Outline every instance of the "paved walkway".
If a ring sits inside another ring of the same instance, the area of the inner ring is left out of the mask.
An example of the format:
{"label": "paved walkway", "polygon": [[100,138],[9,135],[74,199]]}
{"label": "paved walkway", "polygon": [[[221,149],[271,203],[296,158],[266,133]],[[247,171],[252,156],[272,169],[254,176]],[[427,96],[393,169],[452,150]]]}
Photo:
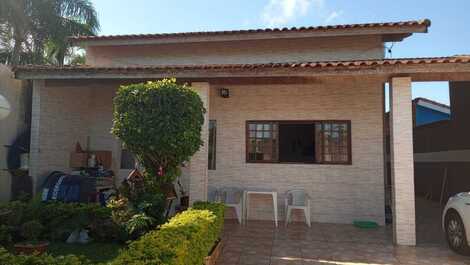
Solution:
{"label": "paved walkway", "polygon": [[[222,265],[282,265],[286,264],[297,265],[328,265],[332,264],[347,265],[439,265],[454,265],[470,264],[470,258],[457,255],[449,250],[445,245],[429,245],[414,247],[396,247],[392,245],[392,231],[388,228],[381,228],[373,230],[362,230],[350,225],[326,224],[312,224],[312,228],[300,223],[294,223],[285,228],[281,222],[280,228],[275,228],[272,222],[258,221],[251,221],[244,227],[231,220],[226,220],[224,232],[224,251],[217,264]],[[427,231],[431,233],[436,231]]]}

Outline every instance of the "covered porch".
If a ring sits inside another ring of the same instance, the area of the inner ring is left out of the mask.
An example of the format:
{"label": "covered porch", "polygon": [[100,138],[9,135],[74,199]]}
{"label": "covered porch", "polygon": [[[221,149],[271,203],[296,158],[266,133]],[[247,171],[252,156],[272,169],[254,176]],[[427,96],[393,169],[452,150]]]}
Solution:
{"label": "covered porch", "polygon": [[[198,92],[206,107],[206,122],[202,132],[205,144],[186,167],[182,180],[184,188],[189,192],[191,202],[208,199],[211,188],[232,187],[275,190],[278,194],[279,219],[284,220],[283,193],[292,188],[305,189],[312,197],[311,218],[313,222],[324,223],[349,224],[356,219],[370,219],[384,226],[385,175],[384,106],[384,83],[390,83],[392,190],[393,229],[379,228],[380,239],[402,245],[416,245],[411,95],[411,81],[470,80],[470,57],[450,57],[416,59],[347,61],[333,62],[230,65],[124,67],[20,67],[14,70],[18,79],[33,79],[33,115],[31,145],[31,169],[35,190],[39,190],[46,175],[53,170],[70,170],[68,158],[76,142],[88,143],[91,149],[113,151],[113,170],[122,178],[130,171],[121,166],[122,149],[120,143],[108,132],[112,122],[112,98],[119,85],[175,76],[181,82],[187,82]],[[340,120],[351,122],[350,163],[336,164],[249,163],[247,159],[246,120],[279,121],[293,120],[298,121]],[[273,215],[271,202],[261,198],[250,206],[254,220],[271,219]],[[209,120],[217,121],[216,168],[209,170]],[[227,100],[219,95],[221,87],[229,89],[231,97]],[[323,229],[315,224],[310,233]],[[287,228],[296,231],[294,226]]]}
{"label": "covered porch", "polygon": [[373,230],[361,230],[351,225],[339,224],[314,223],[311,228],[298,222],[285,228],[282,224],[277,230],[271,222],[263,221],[251,221],[245,226],[241,226],[233,221],[226,221],[224,233],[224,250],[217,264],[222,265],[329,265],[333,264],[342,265],[429,265],[441,264],[457,265],[470,263],[470,258],[461,256],[452,252],[446,245],[422,244],[415,247],[397,246],[392,245],[392,229],[388,226]]}

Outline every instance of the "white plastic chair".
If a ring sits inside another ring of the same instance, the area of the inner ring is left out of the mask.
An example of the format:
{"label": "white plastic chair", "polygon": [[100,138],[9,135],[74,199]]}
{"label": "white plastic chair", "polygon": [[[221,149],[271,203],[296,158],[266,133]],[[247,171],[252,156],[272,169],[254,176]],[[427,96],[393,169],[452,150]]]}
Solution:
{"label": "white plastic chair", "polygon": [[285,205],[286,221],[285,225],[288,226],[287,225],[291,220],[292,209],[296,209],[303,210],[305,217],[306,223],[310,228],[311,226],[310,213],[310,202],[311,200],[309,195],[303,190],[297,189],[298,190],[293,190],[287,191],[285,199]]}
{"label": "white plastic chair", "polygon": [[216,188],[212,186],[208,186],[208,201],[211,202],[218,202],[220,201],[219,194],[217,188]]}
{"label": "white plastic chair", "polygon": [[220,201],[224,203],[226,207],[234,208],[236,213],[237,217],[239,223],[242,223],[242,210],[243,196],[243,192],[241,189],[237,188],[229,187],[225,187],[227,188],[221,188],[218,192],[219,197],[220,195]]}

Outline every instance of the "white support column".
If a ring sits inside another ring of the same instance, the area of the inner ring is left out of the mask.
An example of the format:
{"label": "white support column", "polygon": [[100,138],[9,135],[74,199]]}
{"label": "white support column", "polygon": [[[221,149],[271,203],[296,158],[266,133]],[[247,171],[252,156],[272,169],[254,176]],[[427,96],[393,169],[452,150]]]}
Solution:
{"label": "white support column", "polygon": [[189,166],[189,177],[190,175],[189,184],[189,192],[190,202],[191,206],[195,201],[206,201],[208,192],[207,188],[208,184],[208,147],[209,133],[208,129],[209,117],[209,112],[210,84],[206,82],[196,82],[191,84],[192,88],[196,90],[202,101],[203,101],[206,112],[204,116],[204,123],[201,132],[201,136],[203,140],[204,144],[200,149],[191,159]]}
{"label": "white support column", "polygon": [[416,242],[415,213],[414,169],[413,152],[413,128],[411,82],[411,77],[396,77],[391,79],[390,88],[390,121],[391,139],[390,143],[391,153],[392,195],[393,215],[393,226],[394,244],[401,245],[414,246]]}
{"label": "white support column", "polygon": [[40,162],[40,126],[41,112],[40,114],[41,106],[41,91],[45,86],[45,80],[34,80],[33,83],[32,99],[31,120],[30,160],[29,169],[29,173],[32,178],[33,194],[36,194],[38,191],[38,182]]}

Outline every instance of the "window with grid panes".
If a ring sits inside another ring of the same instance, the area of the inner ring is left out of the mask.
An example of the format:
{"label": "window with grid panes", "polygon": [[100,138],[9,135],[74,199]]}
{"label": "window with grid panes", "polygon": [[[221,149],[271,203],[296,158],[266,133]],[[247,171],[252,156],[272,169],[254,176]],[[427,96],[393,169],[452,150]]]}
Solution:
{"label": "window with grid panes", "polygon": [[246,158],[247,162],[260,163],[310,163],[333,164],[351,164],[351,128],[350,121],[248,121],[246,125],[247,141],[246,147],[247,151]]}

